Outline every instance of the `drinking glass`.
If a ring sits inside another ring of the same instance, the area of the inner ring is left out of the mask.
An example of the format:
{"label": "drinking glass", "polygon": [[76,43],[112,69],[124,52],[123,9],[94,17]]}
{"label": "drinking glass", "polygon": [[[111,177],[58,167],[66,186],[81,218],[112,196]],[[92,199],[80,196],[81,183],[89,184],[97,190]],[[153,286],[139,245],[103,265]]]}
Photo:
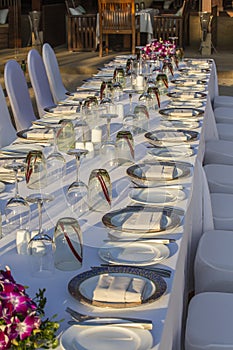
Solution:
{"label": "drinking glass", "polygon": [[139,101],[144,103],[147,107],[148,110],[152,108],[153,106],[153,99],[152,95],[148,92],[148,89],[146,89],[139,97],[138,99]]}
{"label": "drinking glass", "polygon": [[107,137],[106,141],[103,142],[101,148],[101,154],[103,155],[106,162],[109,163],[110,166],[114,165],[115,161],[115,144],[111,139],[111,135],[110,131],[111,127],[111,119],[119,117],[118,116],[118,114],[108,113],[100,115],[101,118],[105,118],[107,122]]}
{"label": "drinking glass", "polygon": [[116,140],[116,158],[118,162],[118,165],[125,165],[132,164],[134,161],[134,142],[133,137],[130,131],[126,130],[122,130],[117,133]]}
{"label": "drinking glass", "polygon": [[19,194],[18,183],[19,179],[18,178],[18,174],[19,170],[21,171],[25,171],[26,165],[20,162],[16,162],[16,160],[12,160],[14,161],[10,164],[6,164],[4,167],[7,169],[13,170],[15,175],[15,192],[14,197],[10,198],[6,204],[5,209],[6,222],[9,226],[10,231],[11,230],[28,229],[30,221],[30,208],[28,202]]}
{"label": "drinking glass", "polygon": [[56,225],[54,233],[54,241],[55,245],[54,260],[55,267],[60,270],[69,271],[73,271],[77,270],[82,267],[83,255],[83,245],[82,232],[79,224],[77,220],[71,217],[65,217],[60,219],[59,219]]}
{"label": "drinking glass", "polygon": [[54,198],[53,196],[39,193],[35,193],[28,196],[26,199],[29,203],[37,203],[38,209],[38,232],[30,240],[28,244],[28,248],[30,256],[31,268],[31,272],[33,277],[49,277],[53,274],[54,270],[54,260],[53,255],[55,248],[55,246],[52,238],[47,235],[42,228],[42,211],[43,203],[48,202],[53,200]]}
{"label": "drinking glass", "polygon": [[114,71],[113,77],[114,81],[115,82],[116,82],[120,83],[123,88],[125,85],[125,72],[123,67],[116,67]]}
{"label": "drinking glass", "polygon": [[159,88],[160,94],[161,95],[165,95],[168,91],[168,79],[166,74],[161,72],[160,71],[157,75],[156,79],[158,88]]}
{"label": "drinking glass", "polygon": [[72,121],[63,119],[58,123],[60,124],[60,128],[57,133],[57,143],[58,149],[62,152],[68,153],[67,152],[68,150],[75,147],[75,132],[74,127]]}
{"label": "drinking glass", "polygon": [[109,211],[111,207],[112,195],[112,186],[111,182],[110,177],[106,169],[94,169],[91,173],[89,178],[88,187],[88,204],[90,209],[93,210],[103,212]]}
{"label": "drinking glass", "polygon": [[60,128],[61,130],[61,125],[57,124],[50,124],[52,125],[47,126],[53,130],[54,140],[54,148],[52,152],[48,155],[46,159],[47,165],[47,170],[50,182],[53,182],[57,180],[57,178],[61,178],[65,175],[66,169],[66,161],[64,157],[61,152],[59,152],[57,144],[57,133],[58,135]]}
{"label": "drinking glass", "polygon": [[76,179],[68,188],[67,193],[67,197],[68,201],[71,206],[72,210],[78,214],[78,216],[79,216],[88,210],[87,199],[87,188],[86,184],[82,181],[80,180],[79,175],[81,159],[83,156],[87,155],[88,151],[85,149],[71,149],[67,152],[69,156],[70,155],[71,155],[75,156],[76,162]]}
{"label": "drinking glass", "polygon": [[152,96],[154,109],[156,109],[160,108],[160,94],[159,89],[155,84],[151,83],[152,84],[148,84],[147,91],[151,96]]}
{"label": "drinking glass", "polygon": [[149,130],[149,112],[147,106],[143,104],[137,104],[134,109],[134,113],[136,117],[135,122],[136,120],[137,133],[139,134]]}
{"label": "drinking glass", "polygon": [[29,189],[40,189],[46,187],[47,183],[47,169],[46,160],[42,151],[38,150],[33,150],[28,153],[26,159],[26,173],[25,171],[26,184]]}

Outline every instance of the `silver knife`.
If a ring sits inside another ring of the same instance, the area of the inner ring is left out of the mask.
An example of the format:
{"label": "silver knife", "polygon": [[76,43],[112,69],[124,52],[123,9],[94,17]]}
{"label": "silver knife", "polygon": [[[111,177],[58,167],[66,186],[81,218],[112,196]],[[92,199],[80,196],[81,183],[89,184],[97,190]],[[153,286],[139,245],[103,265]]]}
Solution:
{"label": "silver knife", "polygon": [[104,242],[121,243],[132,243],[136,242],[153,243],[164,244],[168,244],[176,242],[176,240],[174,239],[150,238],[141,238],[133,240],[127,239],[114,240],[110,240],[106,239],[102,241]]}
{"label": "silver knife", "polygon": [[109,320],[105,320],[91,321],[80,321],[80,322],[73,320],[75,321],[68,321],[69,326],[70,325],[85,326],[92,326],[90,327],[97,326],[105,326],[103,325],[126,327],[138,328],[142,329],[151,330],[153,327],[153,325],[151,321],[146,322],[135,322],[116,319]]}

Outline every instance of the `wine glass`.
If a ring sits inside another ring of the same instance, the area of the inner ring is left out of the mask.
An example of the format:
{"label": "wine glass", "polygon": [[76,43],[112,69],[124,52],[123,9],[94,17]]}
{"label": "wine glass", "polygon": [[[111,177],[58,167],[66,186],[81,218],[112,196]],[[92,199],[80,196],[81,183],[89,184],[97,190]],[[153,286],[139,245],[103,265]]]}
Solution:
{"label": "wine glass", "polygon": [[50,124],[46,126],[53,130],[54,146],[54,148],[52,152],[47,156],[46,160],[47,164],[47,168],[49,179],[52,182],[56,181],[58,177],[59,178],[63,178],[65,174],[66,170],[66,161],[64,157],[61,152],[59,152],[57,144],[57,135],[62,126],[58,124]]}
{"label": "wine glass", "polygon": [[12,164],[6,164],[4,167],[7,169],[14,171],[15,179],[15,192],[14,197],[10,198],[6,204],[5,209],[6,223],[9,224],[9,229],[13,230],[24,229],[28,229],[30,221],[30,208],[28,202],[19,194],[18,183],[19,179],[18,178],[18,174],[19,170],[24,172],[27,164],[13,160]]}
{"label": "wine glass", "polygon": [[123,119],[123,125],[124,129],[128,130],[129,131],[133,134],[135,134],[135,130],[136,116],[133,111],[132,96],[131,92],[130,94],[129,92],[129,110],[126,114]]}
{"label": "wine glass", "polygon": [[86,184],[82,181],[80,180],[79,175],[80,168],[81,158],[82,157],[88,154],[88,150],[84,149],[71,149],[67,152],[69,156],[70,155],[71,155],[75,156],[76,162],[76,180],[68,187],[67,192],[67,197],[68,201],[71,206],[72,210],[78,214],[78,216],[79,216],[88,210],[87,201],[87,188]]}
{"label": "wine glass", "polygon": [[109,211],[111,207],[112,197],[112,187],[111,180],[109,174],[107,170],[102,168],[100,169],[93,169],[89,177],[88,186],[88,203],[90,210],[98,211],[103,212]]}
{"label": "wine glass", "polygon": [[107,162],[111,166],[115,164],[115,143],[111,140],[111,136],[110,132],[111,128],[111,119],[119,117],[118,116],[118,114],[110,113],[106,113],[100,115],[101,118],[105,118],[107,123],[107,137],[106,141],[103,142],[101,148],[101,153],[104,157],[104,158]]}
{"label": "wine glass", "polygon": [[134,107],[134,113],[136,117],[136,120],[137,132],[139,134],[149,130],[149,112],[147,106],[143,104],[139,104]]}
{"label": "wine glass", "polygon": [[47,186],[47,169],[46,160],[44,155],[42,151],[38,150],[33,150],[28,153],[26,159],[26,170],[25,172],[26,184],[29,189],[39,189],[43,188]]}
{"label": "wine glass", "polygon": [[38,230],[36,234],[31,238],[28,244],[28,248],[31,258],[31,271],[33,277],[48,277],[53,274],[54,270],[54,262],[53,255],[55,248],[53,240],[42,228],[42,210],[44,202],[50,202],[55,198],[51,195],[43,194],[39,193],[35,193],[26,197],[26,200],[30,203],[37,203],[38,211]]}

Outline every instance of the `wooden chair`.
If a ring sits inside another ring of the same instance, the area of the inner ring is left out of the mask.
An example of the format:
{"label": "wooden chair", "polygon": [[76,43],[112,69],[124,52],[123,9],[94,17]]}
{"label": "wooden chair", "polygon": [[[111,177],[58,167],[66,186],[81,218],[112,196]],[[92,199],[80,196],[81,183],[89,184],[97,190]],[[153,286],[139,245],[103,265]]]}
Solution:
{"label": "wooden chair", "polygon": [[99,24],[99,56],[102,57],[103,55],[103,36],[105,36],[106,50],[106,54],[108,54],[109,48],[109,35],[118,35],[118,34],[130,36],[131,34],[132,40],[131,44],[132,50],[132,54],[135,54],[136,36],[137,31],[137,43],[139,46],[140,40],[140,34],[139,25],[135,17],[135,0],[98,0]]}
{"label": "wooden chair", "polygon": [[167,40],[171,37],[178,37],[178,46],[183,47],[189,43],[189,16],[190,0],[184,0],[182,6],[179,11],[179,15],[175,14],[166,14],[158,15],[154,16],[154,37],[160,39]]}
{"label": "wooden chair", "polygon": [[0,49],[21,47],[21,22],[20,18],[21,14],[21,0],[0,0],[0,10],[3,10],[8,9],[9,11],[7,17],[6,23],[2,24],[0,24]]}
{"label": "wooden chair", "polygon": [[67,12],[67,33],[68,51],[81,51],[96,50],[96,20],[97,14],[78,14],[72,15],[70,9],[74,9],[78,6],[78,2],[74,0],[67,0],[65,1]]}

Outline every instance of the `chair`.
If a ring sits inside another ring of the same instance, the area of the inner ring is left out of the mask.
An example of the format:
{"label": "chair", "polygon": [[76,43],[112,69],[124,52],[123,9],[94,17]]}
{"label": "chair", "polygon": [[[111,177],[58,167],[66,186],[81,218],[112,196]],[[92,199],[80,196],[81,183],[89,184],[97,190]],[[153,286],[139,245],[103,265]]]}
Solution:
{"label": "chair", "polygon": [[191,300],[189,306],[186,324],[185,339],[185,350],[229,350],[233,348],[232,316],[233,312],[233,295],[230,293],[207,292],[195,295]]}
{"label": "chair", "polygon": [[1,84],[0,86],[0,148],[4,147],[8,145],[13,142],[16,138],[16,131],[12,123],[11,118],[6,101],[3,90]]}
{"label": "chair", "polygon": [[55,106],[55,102],[54,102],[48,79],[46,72],[45,66],[42,57],[36,49],[31,49],[28,54],[27,60],[28,66],[28,70],[30,79],[34,92],[37,106],[39,115],[41,117],[46,113],[45,109]]}
{"label": "chair", "polygon": [[96,21],[97,15],[96,13],[92,14],[82,13],[78,10],[78,4],[73,0],[67,0],[65,1],[67,13],[67,35],[68,49],[69,51],[92,50],[96,50]]}
{"label": "chair", "polygon": [[188,26],[189,18],[189,10],[190,0],[183,0],[183,4],[176,14],[170,14],[154,15],[154,37],[159,39],[160,37],[164,40],[168,40],[172,36],[178,37],[178,46],[182,47],[189,43],[189,24]]}
{"label": "chair", "polygon": [[132,54],[135,54],[136,36],[136,30],[137,32],[137,43],[139,46],[140,40],[140,34],[139,27],[136,23],[135,10],[135,0],[98,0],[99,24],[99,56],[102,57],[103,55],[103,36],[105,36],[106,48],[106,54],[108,54],[109,48],[109,35],[119,35],[117,34],[126,35],[131,35],[132,39]]}
{"label": "chair", "polygon": [[42,48],[42,56],[50,87],[55,103],[57,103],[62,100],[66,99],[68,91],[67,90],[63,84],[61,76],[57,59],[54,51],[51,46],[47,43],[45,43]]}
{"label": "chair", "polygon": [[196,253],[194,267],[195,293],[212,292],[222,292],[233,293],[233,256],[232,252],[233,238],[233,231],[223,230],[211,230],[203,233],[199,241]]}
{"label": "chair", "polygon": [[37,119],[34,111],[26,80],[23,72],[20,66],[16,60],[10,60],[6,62],[4,70],[4,80],[7,93],[10,103],[12,110],[17,131],[29,128],[33,121]]}

